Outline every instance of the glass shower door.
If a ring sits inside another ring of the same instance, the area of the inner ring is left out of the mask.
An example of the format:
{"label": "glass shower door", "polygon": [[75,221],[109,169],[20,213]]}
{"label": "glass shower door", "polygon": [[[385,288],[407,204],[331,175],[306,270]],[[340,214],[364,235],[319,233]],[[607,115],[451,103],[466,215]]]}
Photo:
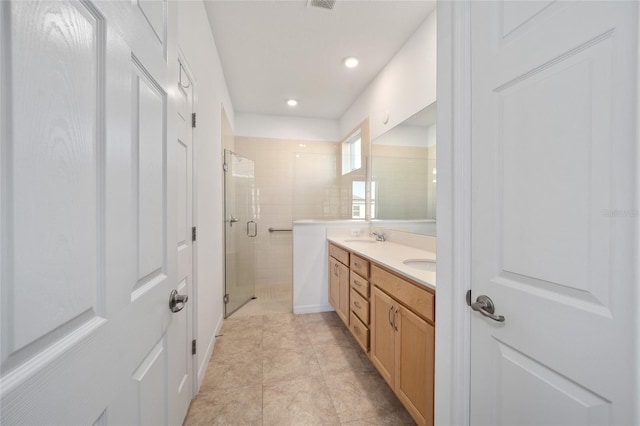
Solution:
{"label": "glass shower door", "polygon": [[257,232],[256,212],[257,208],[255,189],[254,162],[238,155],[228,150],[224,150],[225,162],[225,261],[225,318],[241,307],[255,296],[255,239]]}

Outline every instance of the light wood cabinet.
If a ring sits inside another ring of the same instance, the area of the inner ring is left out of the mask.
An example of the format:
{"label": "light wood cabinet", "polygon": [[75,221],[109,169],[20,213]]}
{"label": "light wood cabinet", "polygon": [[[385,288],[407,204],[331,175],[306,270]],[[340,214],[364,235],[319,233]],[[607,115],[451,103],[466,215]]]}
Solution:
{"label": "light wood cabinet", "polygon": [[433,424],[434,389],[435,293],[425,287],[388,270],[377,264],[330,243],[329,248],[329,300],[358,343],[369,356],[372,362],[417,423],[422,426]]}
{"label": "light wood cabinet", "polygon": [[[351,254],[350,259],[350,286],[351,290],[350,301],[350,308],[352,325],[349,327],[352,333],[364,351],[369,353],[370,334],[369,325],[370,319],[369,286],[370,262],[359,256]],[[354,319],[357,320],[354,324]]]}
{"label": "light wood cabinet", "polygon": [[332,306],[337,310],[339,306],[339,281],[338,268],[337,264],[340,263],[335,259],[333,257],[329,257],[329,301]]}
{"label": "light wood cabinet", "polygon": [[396,361],[395,370],[395,383],[394,388],[397,395],[419,425],[433,425],[434,377],[434,347],[435,331],[434,326],[416,315],[405,307],[399,306],[396,317],[395,354]]}
{"label": "light wood cabinet", "polygon": [[434,356],[435,330],[432,320],[434,316],[434,298],[432,293],[394,274],[372,265],[371,278],[373,286],[371,300],[371,359],[373,363],[398,396],[414,419],[420,425],[433,425]]}
{"label": "light wood cabinet", "polygon": [[389,385],[393,388],[395,380],[395,330],[392,322],[393,312],[395,308],[394,302],[392,298],[382,291],[374,287],[371,297],[371,348],[370,357],[372,362]]}
{"label": "light wood cabinet", "polygon": [[329,300],[332,306],[335,308],[336,312],[346,325],[349,326],[350,317],[349,300],[350,291],[349,270],[349,252],[331,244],[329,250],[330,255],[329,260]]}

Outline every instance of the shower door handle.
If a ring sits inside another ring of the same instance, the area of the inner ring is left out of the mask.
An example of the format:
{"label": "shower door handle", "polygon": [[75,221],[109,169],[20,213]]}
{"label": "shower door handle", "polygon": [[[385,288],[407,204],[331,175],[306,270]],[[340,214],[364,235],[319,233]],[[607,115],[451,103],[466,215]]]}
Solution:
{"label": "shower door handle", "polygon": [[234,226],[233,225],[233,223],[239,222],[239,219],[236,218],[232,215],[230,215],[229,224],[230,222],[230,227]]}
{"label": "shower door handle", "polygon": [[[257,223],[254,221],[250,221],[248,222],[247,223],[247,236],[252,238],[257,236]],[[250,224],[253,224],[254,226],[254,231],[252,235],[250,232]]]}

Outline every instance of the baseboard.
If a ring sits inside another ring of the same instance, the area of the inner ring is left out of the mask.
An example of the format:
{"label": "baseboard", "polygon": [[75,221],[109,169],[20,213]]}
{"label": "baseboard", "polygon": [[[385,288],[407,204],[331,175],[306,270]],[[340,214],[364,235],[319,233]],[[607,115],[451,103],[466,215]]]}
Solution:
{"label": "baseboard", "polygon": [[206,349],[205,356],[203,357],[198,369],[198,393],[204,379],[209,362],[216,342],[216,338],[220,333],[223,323],[224,318],[223,315],[220,315],[216,326],[209,342]]}
{"label": "baseboard", "polygon": [[296,314],[316,313],[321,312],[334,311],[335,309],[330,304],[324,305],[314,304],[312,305],[299,305],[293,307],[293,313]]}

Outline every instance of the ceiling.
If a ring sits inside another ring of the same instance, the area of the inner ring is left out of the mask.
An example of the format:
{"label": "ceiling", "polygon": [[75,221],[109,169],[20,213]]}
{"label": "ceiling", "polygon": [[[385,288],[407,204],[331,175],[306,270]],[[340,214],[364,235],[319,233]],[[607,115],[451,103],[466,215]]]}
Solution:
{"label": "ceiling", "polygon": [[[340,118],[348,108],[435,8],[435,1],[429,0],[406,1],[396,0],[337,0],[333,10],[307,6],[307,0],[212,1],[206,0],[205,5],[235,112],[334,119]],[[347,69],[343,64],[343,57],[356,56],[361,62],[355,69]],[[298,99],[298,107],[289,107],[285,101],[290,98]]]}

